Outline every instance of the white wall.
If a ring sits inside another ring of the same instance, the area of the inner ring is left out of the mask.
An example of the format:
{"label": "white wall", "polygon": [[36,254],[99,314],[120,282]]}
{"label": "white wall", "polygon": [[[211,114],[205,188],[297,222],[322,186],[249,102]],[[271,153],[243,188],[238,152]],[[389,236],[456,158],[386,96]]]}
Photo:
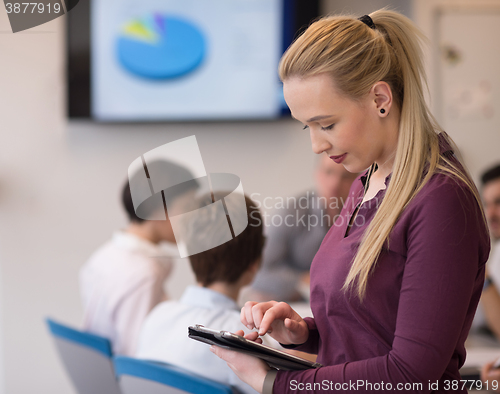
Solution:
{"label": "white wall", "polygon": [[44,316],[52,316],[74,325],[80,324],[82,315],[77,286],[78,269],[94,249],[108,238],[113,230],[123,225],[124,217],[119,206],[118,191],[127,174],[128,165],[141,154],[159,145],[189,135],[196,134],[207,172],[229,172],[240,175],[245,192],[274,196],[293,194],[312,185],[310,176],[313,160],[308,133],[303,131],[298,123],[288,120],[272,122],[172,124],[98,126],[88,123],[66,124],[64,112],[64,66],[63,19],[58,19],[24,33],[6,33],[10,27],[2,5],[0,20],[0,202],[1,320],[3,324],[0,331],[5,375],[4,392],[10,394],[36,393],[40,394],[69,393],[73,391],[60,365],[43,321]]}
{"label": "white wall", "polygon": [[[450,127],[446,131],[453,138],[461,152],[467,166],[476,182],[478,182],[482,172],[493,165],[500,162],[500,104],[498,86],[498,76],[493,83],[494,91],[492,92],[495,115],[490,119],[467,119],[452,122],[443,110],[448,104],[442,89],[440,70],[441,45],[445,43],[439,40],[437,24],[438,13],[446,12],[448,10],[466,10],[469,14],[500,13],[500,0],[416,0],[414,4],[413,14],[415,21],[429,39],[429,43],[425,48],[426,68],[428,77],[430,98],[429,102],[432,110],[443,127]],[[488,36],[475,30],[474,35],[482,37],[474,42],[478,50],[487,53],[495,50],[497,58],[500,51],[497,41],[498,37]],[[493,63],[487,65],[481,64],[482,67],[488,67],[484,72],[487,76],[498,75],[498,64]],[[457,86],[471,84],[483,77],[480,75],[471,75],[465,80],[456,81]],[[455,27],[466,31],[471,27],[465,25]],[[465,60],[471,62],[471,58]]]}
{"label": "white wall", "polygon": [[397,11],[409,17],[412,17],[412,0],[334,0],[323,0],[321,11],[324,14],[337,14],[341,13],[345,14],[362,15],[368,14],[374,11],[385,7],[389,7],[389,9]]}

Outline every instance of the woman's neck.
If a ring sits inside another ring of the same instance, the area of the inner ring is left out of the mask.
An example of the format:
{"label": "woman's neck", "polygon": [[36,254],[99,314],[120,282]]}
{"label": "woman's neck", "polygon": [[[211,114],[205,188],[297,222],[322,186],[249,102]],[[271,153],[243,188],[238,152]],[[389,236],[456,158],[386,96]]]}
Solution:
{"label": "woman's neck", "polygon": [[394,159],[392,157],[392,160],[387,161],[379,166],[377,162],[378,169],[372,174],[371,179],[376,179],[384,181],[392,172],[393,168]]}
{"label": "woman's neck", "polygon": [[386,167],[381,170],[379,166],[369,177],[368,181],[368,186],[365,192],[363,199],[363,203],[374,198],[380,190],[386,189],[385,181],[388,175],[392,172],[392,168]]}
{"label": "woman's neck", "polygon": [[385,124],[384,127],[386,129],[384,147],[378,160],[375,161],[378,167],[377,172],[377,178],[379,177],[384,180],[388,175],[392,173],[397,150],[400,122],[400,114],[397,108],[393,108],[389,116],[384,119]]}

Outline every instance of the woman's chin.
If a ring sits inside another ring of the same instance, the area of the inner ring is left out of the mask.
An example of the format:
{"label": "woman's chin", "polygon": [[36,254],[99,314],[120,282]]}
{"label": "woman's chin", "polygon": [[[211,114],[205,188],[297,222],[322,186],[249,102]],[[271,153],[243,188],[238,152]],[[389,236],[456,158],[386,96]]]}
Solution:
{"label": "woman's chin", "polygon": [[358,173],[364,170],[366,170],[366,167],[362,168],[362,166],[358,163],[353,163],[349,161],[344,161],[342,164],[347,171],[351,173]]}

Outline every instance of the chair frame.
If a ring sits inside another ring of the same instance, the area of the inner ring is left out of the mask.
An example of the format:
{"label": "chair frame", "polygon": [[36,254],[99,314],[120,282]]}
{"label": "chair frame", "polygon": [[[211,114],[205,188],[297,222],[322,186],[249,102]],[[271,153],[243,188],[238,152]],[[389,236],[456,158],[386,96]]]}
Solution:
{"label": "chair frame", "polygon": [[173,365],[155,361],[137,359],[123,356],[116,356],[114,359],[114,365],[118,380],[123,393],[126,394],[132,393],[123,384],[128,378],[144,380],[152,382],[165,386],[165,390],[161,390],[161,392],[170,393],[184,393],[225,394],[233,394],[231,387],[223,384],[200,376]]}
{"label": "chair frame", "polygon": [[76,390],[80,394],[121,394],[114,370],[112,356],[112,348],[109,340],[100,336],[80,331],[57,322],[47,317],[46,322],[55,342],[60,357],[63,363],[64,367],[72,382]]}

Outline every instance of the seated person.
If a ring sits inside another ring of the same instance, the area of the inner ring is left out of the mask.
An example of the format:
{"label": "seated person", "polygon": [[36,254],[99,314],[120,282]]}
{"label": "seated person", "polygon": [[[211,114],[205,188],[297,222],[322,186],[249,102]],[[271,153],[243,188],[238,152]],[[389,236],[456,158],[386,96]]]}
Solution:
{"label": "seated person", "polygon": [[[318,157],[314,175],[316,186],[316,192],[309,191],[300,196],[285,202],[286,207],[279,210],[272,215],[266,235],[267,241],[263,256],[262,268],[257,275],[250,290],[245,288],[242,303],[247,300],[262,301],[272,300],[290,302],[308,300],[309,296],[309,272],[312,261],[327,232],[334,222],[348,196],[351,185],[357,175],[347,171],[342,164],[337,164],[325,154]],[[279,216],[280,220],[272,217]]]}
{"label": "seated person", "polygon": [[[487,273],[480,302],[489,327],[493,332],[498,340],[500,340],[500,233],[500,165],[497,165],[484,173],[481,178],[482,184],[481,192],[485,208],[485,213],[493,243],[489,260],[487,264]],[[496,360],[492,360],[484,366],[481,372],[481,377],[483,381],[489,381],[489,389],[494,380],[496,381],[497,392],[500,392],[500,369],[492,367]]]}
{"label": "seated person", "polygon": [[[264,239],[260,212],[253,201],[245,197],[249,225],[236,237],[211,249],[190,256],[190,262],[196,277],[198,284],[187,288],[179,301],[167,301],[156,306],[146,319],[140,335],[136,357],[144,359],[160,361],[175,365],[213,380],[236,387],[240,391],[246,393],[256,393],[253,389],[239,379],[223,360],[215,356],[208,345],[187,337],[188,326],[200,324],[208,328],[233,332],[242,329],[248,334],[248,329],[240,322],[240,310],[236,302],[241,288],[251,282],[259,268]],[[211,237],[212,229],[227,227],[228,221],[225,215],[215,217],[201,214],[196,216],[194,224],[199,231],[193,232],[195,240],[204,243],[207,237]],[[206,198],[200,200],[198,207],[206,206]]]}
{"label": "seated person", "polygon": [[[95,251],[79,272],[80,290],[84,308],[84,317],[83,330],[111,339],[114,354],[134,355],[140,329],[147,315],[155,305],[167,299],[164,289],[164,283],[171,270],[172,261],[179,255],[170,220],[145,220],[136,215],[128,180],[122,190],[122,203],[130,221],[126,228],[115,233],[112,239]],[[189,170],[176,164],[165,161],[155,161],[148,166],[162,169],[162,174],[170,179],[184,179],[190,176]],[[170,202],[188,196],[189,190],[185,188],[175,188],[168,196]],[[152,215],[159,209],[146,200],[144,205],[140,205],[141,217]],[[196,183],[185,182],[188,188],[195,189]],[[136,174],[131,179],[132,181],[141,174]],[[164,193],[167,199],[168,188]],[[163,205],[160,209],[165,212]]]}
{"label": "seated person", "polygon": [[500,341],[500,298],[499,294],[500,288],[500,165],[490,169],[483,174],[481,179],[482,183],[481,192],[484,203],[484,209],[490,232],[491,237],[493,242],[489,260],[487,264],[487,275],[480,302],[484,312],[488,326]]}

